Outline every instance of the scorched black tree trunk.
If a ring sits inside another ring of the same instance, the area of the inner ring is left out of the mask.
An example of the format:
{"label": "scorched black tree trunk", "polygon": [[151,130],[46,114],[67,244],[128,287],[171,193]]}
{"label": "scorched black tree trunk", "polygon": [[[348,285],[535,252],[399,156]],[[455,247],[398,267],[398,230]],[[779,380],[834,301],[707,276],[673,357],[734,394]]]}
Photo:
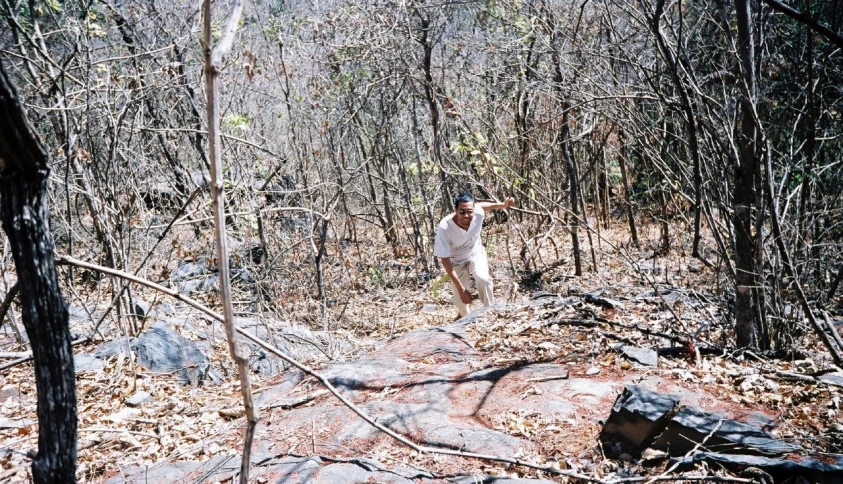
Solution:
{"label": "scorched black tree trunk", "polygon": [[73,359],[67,307],[60,291],[54,260],[54,248],[49,226],[49,212],[46,197],[49,169],[47,152],[28,121],[21,104],[0,62],[0,216],[13,253],[20,290],[23,322],[30,340],[33,356],[37,396],[37,413],[39,425],[38,451],[32,465],[34,483],[75,483],[77,423],[77,415]]}

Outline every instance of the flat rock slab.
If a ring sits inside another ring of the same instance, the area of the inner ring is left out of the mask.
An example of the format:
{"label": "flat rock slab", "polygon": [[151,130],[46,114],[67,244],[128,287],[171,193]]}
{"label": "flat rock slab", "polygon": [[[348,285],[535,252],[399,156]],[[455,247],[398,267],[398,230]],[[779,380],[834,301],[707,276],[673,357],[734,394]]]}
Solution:
{"label": "flat rock slab", "polygon": [[[582,372],[589,366],[552,363],[498,363],[497,355],[478,351],[473,344],[482,334],[469,329],[484,313],[477,311],[449,326],[418,330],[386,342],[381,348],[353,361],[330,363],[319,370],[339,391],[377,422],[405,435],[418,444],[500,456],[543,456],[559,451],[582,452],[593,447],[593,434],[599,430],[598,421],[615,402],[607,427],[615,426],[615,434],[631,431],[636,452],[656,438],[678,409],[679,398],[661,395],[641,387],[628,387],[616,402],[616,395],[625,385],[610,368],[589,377]],[[436,470],[452,477],[438,480],[415,469],[401,469],[392,460],[386,466],[368,461],[349,459],[363,455],[387,455],[399,445],[331,396],[325,396],[319,383],[295,370],[288,370],[272,385],[255,396],[265,413],[256,430],[255,443],[272,456],[262,461],[255,456],[254,480],[261,476],[267,482],[337,482],[496,483],[543,482],[484,476],[462,476],[468,467],[465,460],[448,456],[436,456]],[[160,483],[199,480],[223,481],[236,473],[239,459],[228,461],[215,460],[210,464],[165,463],[149,470],[149,480]],[[536,428],[553,425],[573,432],[554,432],[555,440],[543,441],[512,426],[513,419],[531,419]],[[653,377],[646,383],[646,387],[671,388],[670,384]],[[239,428],[224,438],[240,439]],[[314,456],[294,457],[292,453],[311,452]]]}
{"label": "flat rock slab", "polygon": [[84,353],[74,354],[74,368],[76,372],[81,372],[98,371],[104,367],[104,362],[100,359],[96,358],[95,355]]}
{"label": "flat rock slab", "polygon": [[838,455],[808,456],[790,456],[790,458],[775,458],[763,456],[727,454],[707,452],[695,452],[692,456],[684,457],[679,463],[677,470],[693,467],[695,463],[706,462],[721,465],[734,471],[738,471],[752,467],[762,469],[773,477],[776,483],[800,482],[795,479],[800,476],[813,484],[835,484],[843,482],[843,456]]}
{"label": "flat rock slab", "polygon": [[628,345],[621,345],[618,349],[624,356],[633,361],[645,366],[656,367],[658,366],[658,354],[655,350]]}
{"label": "flat rock slab", "polygon": [[705,439],[705,448],[718,453],[777,456],[791,453],[800,450],[800,447],[774,438],[756,426],[726,418],[722,415],[705,411],[695,407],[688,406],[681,409],[671,420],[664,431],[653,444],[653,448],[667,452],[671,455],[684,455]]}
{"label": "flat rock slab", "polygon": [[[513,479],[482,475],[453,476],[446,479],[433,477],[430,473],[407,467],[390,468],[378,462],[367,459],[336,459],[319,456],[292,456],[256,458],[254,462],[260,464],[251,470],[250,479],[280,484],[367,484],[371,483],[386,484],[478,484],[549,484],[554,481],[542,480]],[[123,469],[122,475],[107,479],[106,484],[142,483],[149,482],[224,482],[238,475],[240,458],[237,454],[212,458],[204,462],[177,462],[143,468],[139,467]]]}
{"label": "flat rock slab", "polygon": [[187,462],[170,462],[142,467],[132,467],[120,470],[122,475],[115,476],[106,480],[106,484],[138,483],[153,482],[157,483],[196,482],[213,482],[217,480],[216,476],[224,476],[239,471],[240,461],[239,456],[218,456],[202,462],[191,461]]}

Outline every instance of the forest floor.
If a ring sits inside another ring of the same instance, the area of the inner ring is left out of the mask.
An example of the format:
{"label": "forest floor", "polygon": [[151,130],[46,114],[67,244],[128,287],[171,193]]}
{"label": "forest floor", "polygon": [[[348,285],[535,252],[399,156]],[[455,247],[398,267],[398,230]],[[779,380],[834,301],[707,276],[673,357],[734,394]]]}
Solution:
{"label": "forest floor", "polygon": [[[723,276],[688,256],[681,240],[672,252],[661,255],[646,241],[640,249],[626,247],[624,227],[603,229],[601,247],[595,246],[596,271],[592,270],[591,254],[585,253],[583,277],[571,277],[573,264],[563,232],[549,235],[534,253],[533,266],[554,268],[530,279],[524,267],[510,228],[493,226],[485,236],[500,305],[460,327],[459,334],[468,344],[467,354],[418,355],[418,348],[400,349],[402,337],[429,337],[433,328],[450,327],[456,314],[449,302],[450,284],[438,277],[427,281],[417,279],[411,256],[398,257],[376,244],[350,244],[346,256],[350,260],[381,262],[357,271],[354,284],[332,288],[339,303],[330,308],[331,326],[319,352],[310,353],[305,362],[320,371],[341,372],[338,365],[392,358],[412,363],[390,381],[390,364],[372,374],[365,391],[338,378],[331,380],[355,402],[375,411],[378,405],[421,403],[424,394],[408,392],[410,378],[452,371],[448,378],[479,371],[515,370],[533,365],[549,365],[537,373],[497,382],[488,408],[472,417],[505,441],[508,435],[519,442],[511,456],[600,478],[658,474],[666,469],[606,458],[596,438],[617,396],[626,384],[650,382],[654,388],[683,395],[696,405],[733,416],[760,419],[770,434],[820,452],[839,453],[843,448],[839,385],[819,378],[835,370],[826,352],[806,328],[795,342],[796,351],[779,358],[707,350],[730,347],[733,337],[729,324],[728,289]],[[174,302],[178,317],[158,317],[187,338],[202,342],[220,379],[216,384],[184,385],[176,374],[148,373],[134,357],[121,352],[87,366],[102,341],[75,346],[77,358],[79,425],[79,482],[101,482],[140,468],[180,462],[199,463],[238,454],[244,419],[235,409],[241,401],[238,384],[220,327],[198,313]],[[318,455],[335,459],[363,458],[425,470],[430,476],[485,475],[560,480],[543,471],[500,463],[419,454],[380,436],[336,442],[340,428],[317,428],[311,415],[310,426],[285,422],[285,409],[266,410],[255,448],[275,455]],[[28,362],[0,372],[0,482],[29,481],[30,454],[37,449],[36,403],[32,367]],[[313,380],[289,370],[273,376],[252,375],[256,395],[273,394],[275,398],[301,397],[290,414],[306,409],[342,407]],[[264,322],[271,331],[295,321],[320,329],[319,307],[311,300],[291,300],[284,319]],[[618,344],[662,350],[657,367],[642,367],[619,354]],[[545,408],[554,392],[576,407],[571,415],[550,417]],[[22,351],[9,331],[0,336],[1,351]],[[92,318],[76,317],[71,330],[80,335],[91,329]],[[150,402],[129,405],[126,400],[141,391],[150,394]],[[553,377],[565,371],[565,385],[583,384],[581,391],[558,386]],[[334,416],[345,425],[354,420],[354,415],[343,413]],[[109,340],[121,334],[116,328],[104,333]],[[137,290],[148,301],[162,297]],[[214,291],[202,297],[213,306]],[[492,396],[492,388],[474,389]],[[104,307],[93,307],[94,318]],[[700,352],[684,343],[691,340]],[[467,397],[451,402],[474,401]]]}

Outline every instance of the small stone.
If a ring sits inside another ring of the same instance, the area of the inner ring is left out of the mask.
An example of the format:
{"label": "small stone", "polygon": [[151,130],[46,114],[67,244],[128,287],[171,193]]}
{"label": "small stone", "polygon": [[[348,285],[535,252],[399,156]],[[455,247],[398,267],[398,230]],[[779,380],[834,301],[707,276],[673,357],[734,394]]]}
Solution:
{"label": "small stone", "polygon": [[547,341],[538,344],[537,348],[543,350],[556,350],[560,348],[555,344],[551,342]]}
{"label": "small stone", "polygon": [[143,391],[139,391],[129,397],[125,400],[125,404],[130,407],[138,407],[145,403],[153,400],[152,395],[148,393]]}
{"label": "small stone", "polygon": [[668,457],[668,455],[666,452],[658,450],[651,448],[646,448],[641,454],[642,460],[646,462],[650,462],[662,460]]}
{"label": "small stone", "polygon": [[18,398],[21,394],[17,387],[10,385],[5,385],[0,391],[0,403],[4,402],[11,398]]}
{"label": "small stone", "polygon": [[133,315],[139,319],[143,319],[151,315],[150,313],[151,305],[145,301],[138,299],[134,299],[134,310]]}
{"label": "small stone", "polygon": [[420,310],[421,313],[426,314],[435,314],[437,310],[437,306],[434,304],[424,304]]}
{"label": "small stone", "polygon": [[595,375],[599,374],[601,371],[601,369],[597,367],[591,367],[586,371],[586,375],[592,376]]}
{"label": "small stone", "polygon": [[626,357],[644,366],[657,367],[658,365],[658,353],[651,349],[637,347],[629,345],[622,345],[619,349]]}
{"label": "small stone", "polygon": [[121,423],[131,419],[138,418],[141,414],[141,410],[134,408],[124,408],[119,411],[104,418],[114,423]]}

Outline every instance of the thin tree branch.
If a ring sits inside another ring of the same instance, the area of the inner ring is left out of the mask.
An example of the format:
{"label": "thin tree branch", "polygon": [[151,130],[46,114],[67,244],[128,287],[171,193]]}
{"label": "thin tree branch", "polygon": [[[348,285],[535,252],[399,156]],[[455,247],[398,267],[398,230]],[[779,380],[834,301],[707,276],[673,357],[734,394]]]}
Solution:
{"label": "thin tree branch", "polygon": [[[463,452],[456,450],[419,445],[400,434],[379,423],[342,395],[336,387],[332,385],[328,379],[311,368],[279,350],[265,341],[254,336],[244,329],[235,326],[235,331],[270,353],[280,358],[305,373],[317,379],[341,402],[365,421],[395,440],[420,453],[429,453],[500,462],[527,467],[562,476],[566,476],[599,484],[612,484],[617,481],[606,481],[570,471],[508,457]],[[172,289],[128,273],[118,270],[82,261],[66,255],[56,254],[57,265],[69,265],[101,272],[108,275],[122,278],[166,294],[204,313],[217,321],[224,322],[225,317],[199,302]],[[729,481],[751,483],[751,480]],[[639,482],[638,480],[616,482]]]}
{"label": "thin tree branch", "polygon": [[825,25],[812,17],[789,6],[777,0],[762,0],[775,11],[782,13],[795,20],[803,24],[826,37],[828,40],[839,48],[843,49],[843,36],[835,32]]}
{"label": "thin tree branch", "polygon": [[211,50],[212,37],[211,30],[211,0],[204,0],[203,5],[203,22],[207,120],[209,144],[209,158],[211,177],[211,186],[219,278],[220,296],[223,307],[223,320],[231,356],[237,366],[247,423],[245,434],[240,473],[240,484],[248,484],[251,452],[256,426],[259,416],[253,400],[249,371],[248,358],[239,343],[231,297],[228,246],[226,231],[225,196],[221,152],[219,93],[219,82],[218,78],[224,56],[230,52],[243,9],[242,0],[235,0],[223,37],[218,45]]}

